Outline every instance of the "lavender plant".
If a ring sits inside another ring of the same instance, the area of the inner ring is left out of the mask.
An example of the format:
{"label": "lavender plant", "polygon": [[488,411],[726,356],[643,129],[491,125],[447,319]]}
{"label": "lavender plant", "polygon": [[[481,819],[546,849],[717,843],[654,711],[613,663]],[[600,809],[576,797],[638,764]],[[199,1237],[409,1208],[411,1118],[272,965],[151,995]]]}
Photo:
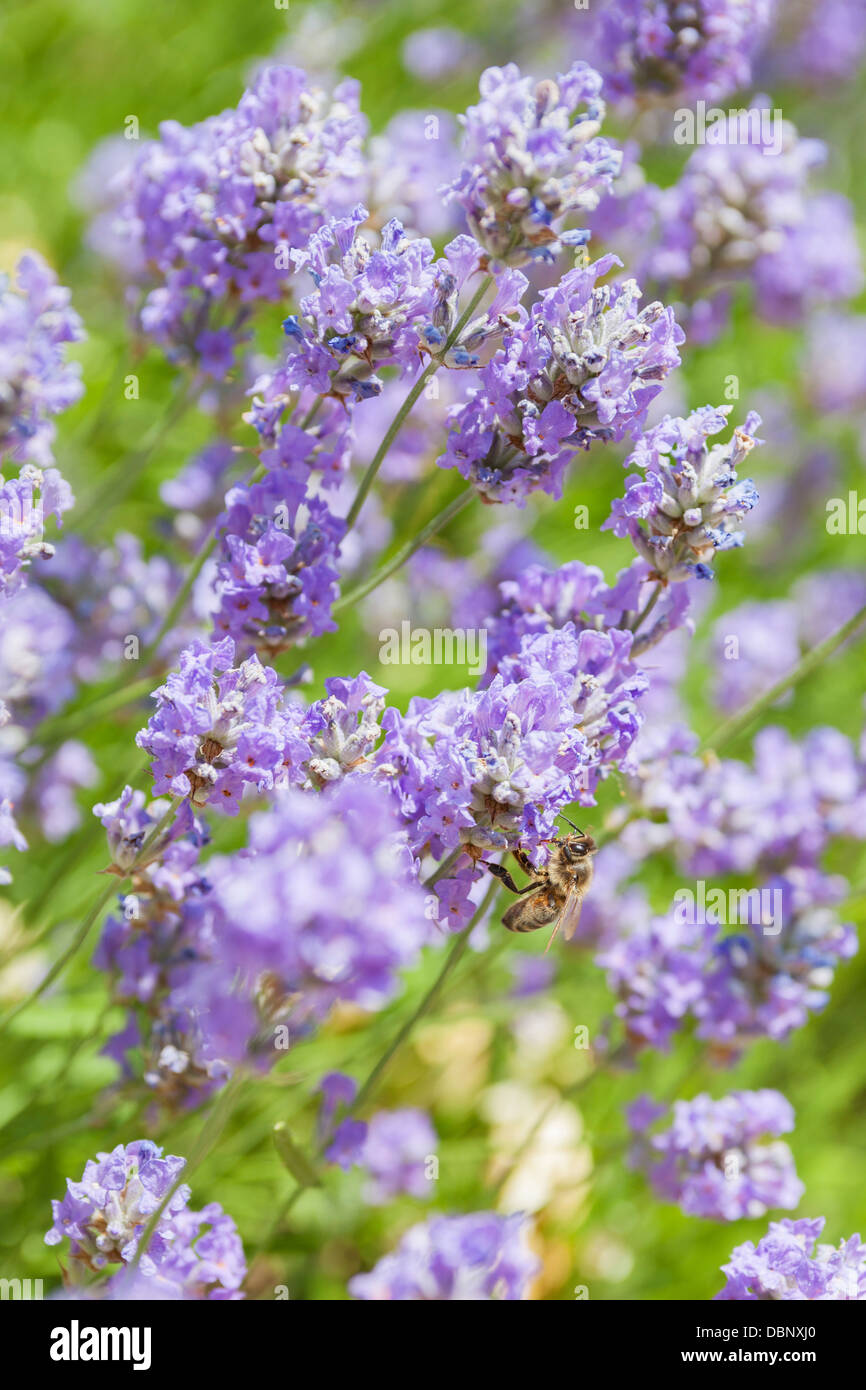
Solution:
{"label": "lavender plant", "polygon": [[[88,174],[91,249],[128,303],[119,363],[177,390],[133,455],[96,468],[117,402],[109,394],[80,435],[55,422],[91,384],[76,300],[35,252],[0,290],[0,844],[17,911],[0,919],[0,1032],[11,1051],[81,995],[94,1016],[48,1086],[78,1109],[58,1119],[74,1169],[45,1241],[61,1248],[64,1298],[232,1301],[300,1283],[303,1296],[406,1301],[548,1298],[629,1265],[583,1238],[586,1198],[604,1161],[637,1204],[677,1205],[694,1231],[708,1297],[718,1286],[699,1220],[742,1223],[820,1196],[821,1166],[800,1159],[803,1130],[771,1060],[833,1018],[855,952],[866,799],[866,743],[845,708],[795,721],[830,657],[840,673],[866,628],[866,587],[857,565],[837,561],[803,498],[829,476],[806,468],[791,441],[830,420],[833,449],[856,459],[862,428],[861,318],[845,309],[863,284],[849,200],[814,177],[835,167],[824,142],[747,118],[770,111],[763,99],[731,115],[663,188],[647,180],[665,124],[648,110],[726,98],[767,67],[770,0],[607,6],[575,59],[531,78],[514,61],[486,68],[464,114],[401,110],[371,136],[355,79],[269,61],[222,114],[162,123],[154,139],[99,150]],[[817,1245],[821,1221],[786,1218],[732,1253],[720,1299],[866,1299],[863,1247]],[[765,407],[760,353],[794,325],[806,398]],[[526,905],[517,928],[569,926],[546,960],[501,924],[507,891]],[[208,1188],[249,1164],[254,1186],[192,1211],[184,1171]],[[426,54],[403,49],[418,86],[443,54],[475,55],[443,32]],[[685,1065],[671,1108],[638,1092],[669,1090],[668,1054]],[[806,541],[770,545],[798,503]],[[624,148],[605,102],[638,117]],[[600,1076],[618,1102],[596,1110],[590,1085]],[[576,885],[576,844],[595,868]]]}

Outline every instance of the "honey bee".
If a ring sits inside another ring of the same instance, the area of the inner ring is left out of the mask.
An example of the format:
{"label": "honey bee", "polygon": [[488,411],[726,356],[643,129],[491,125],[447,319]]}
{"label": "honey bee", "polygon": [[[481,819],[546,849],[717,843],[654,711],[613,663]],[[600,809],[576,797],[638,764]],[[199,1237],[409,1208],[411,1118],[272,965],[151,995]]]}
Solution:
{"label": "honey bee", "polygon": [[545,950],[546,954],[561,927],[566,940],[570,940],[577,928],[584,898],[592,880],[593,872],[592,855],[598,850],[594,838],[563,817],[576,833],[554,838],[550,842],[552,849],[548,862],[542,868],[536,868],[522,849],[511,851],[518,864],[532,881],[523,888],[518,888],[509,872],[502,866],[486,860],[477,860],[522,900],[511,905],[501,918],[508,931],[527,932],[555,923]]}

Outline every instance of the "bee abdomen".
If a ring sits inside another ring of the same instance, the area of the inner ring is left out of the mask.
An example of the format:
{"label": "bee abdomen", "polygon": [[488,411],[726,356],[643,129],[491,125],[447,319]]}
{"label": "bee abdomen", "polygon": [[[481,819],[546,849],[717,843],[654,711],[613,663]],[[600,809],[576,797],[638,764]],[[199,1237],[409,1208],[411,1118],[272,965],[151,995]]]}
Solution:
{"label": "bee abdomen", "polygon": [[554,894],[547,889],[543,889],[520,902],[512,904],[503,915],[503,925],[510,931],[523,933],[533,931],[550,924],[557,916],[560,910],[560,906]]}

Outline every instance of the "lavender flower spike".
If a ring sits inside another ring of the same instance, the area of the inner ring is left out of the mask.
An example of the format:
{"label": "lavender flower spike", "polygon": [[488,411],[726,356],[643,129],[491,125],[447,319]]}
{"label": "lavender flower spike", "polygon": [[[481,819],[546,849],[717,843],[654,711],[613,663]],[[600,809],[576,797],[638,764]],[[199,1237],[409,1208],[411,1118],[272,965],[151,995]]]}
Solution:
{"label": "lavender flower spike", "polygon": [[605,256],[591,265],[568,272],[554,287],[541,293],[529,316],[503,338],[503,346],[479,373],[481,385],[469,391],[466,403],[451,414],[452,431],[439,466],[457,468],[487,500],[523,504],[528,493],[538,488],[560,497],[565,469],[577,449],[587,449],[596,441],[619,440],[639,430],[666,377],[681,362],[677,348],[684,338],[671,310],[657,301],[638,308],[641,292],[634,279],[603,285],[595,283],[619,262],[615,256]]}
{"label": "lavender flower spike", "polygon": [[465,131],[462,149],[463,164],[455,180],[443,190],[464,209],[471,232],[497,263],[516,266],[537,258],[552,259],[564,244],[579,245],[589,240],[587,231],[562,232],[555,229],[569,213],[592,210],[620,170],[621,153],[598,133],[606,110],[601,97],[601,77],[584,62],[576,62],[566,74],[535,84],[513,64],[487,69],[480,78],[480,101],[461,118]]}
{"label": "lavender flower spike", "polygon": [[179,667],[155,693],[159,707],[135,742],[153,756],[154,793],[188,797],[198,808],[209,803],[229,814],[235,814],[247,786],[263,791],[288,783],[287,769],[306,751],[297,744],[291,708],[283,709],[278,676],[254,656],[234,667],[234,641],[228,638],[210,645],[197,639],[181,654]]}
{"label": "lavender flower spike", "polygon": [[654,0],[615,0],[602,13],[599,40],[599,64],[606,78],[606,89],[613,97],[649,100],[691,99],[699,96],[715,101],[748,85],[751,74],[751,58],[771,20],[774,0]]}
{"label": "lavender flower spike", "polygon": [[[190,1190],[185,1184],[178,1185],[164,1208],[136,1269],[130,1268],[146,1225],[173,1187],[187,1160],[163,1154],[163,1150],[148,1140],[140,1140],[87,1161],[81,1181],[68,1180],[66,1197],[52,1203],[54,1222],[44,1239],[48,1245],[59,1245],[64,1238],[70,1239],[70,1262],[65,1276],[68,1288],[80,1291],[87,1284],[87,1296],[127,1299],[227,1300],[243,1297],[239,1290],[246,1271],[243,1249],[234,1223],[215,1202],[196,1212],[188,1209]],[[113,1277],[96,1286],[88,1282],[118,1264],[122,1267]]]}
{"label": "lavender flower spike", "polygon": [[669,417],[642,436],[625,465],[641,467],[643,474],[633,474],[627,479],[625,497],[613,501],[611,515],[602,528],[631,539],[639,555],[651,565],[657,578],[665,582],[714,577],[709,563],[715,552],[741,546],[744,536],[733,528],[755,504],[759,498],[752,480],[737,481],[737,469],[758,442],[753,433],[761,418],[751,412],[728,444],[707,445],[708,438],[723,429],[730,407],[704,407],[683,420]]}
{"label": "lavender flower spike", "polygon": [[641,1133],[632,1160],[646,1171],[658,1196],[676,1202],[686,1214],[728,1221],[761,1216],[772,1207],[795,1208],[805,1189],[797,1177],[789,1147],[782,1142],[761,1143],[762,1136],[777,1136],[794,1128],[793,1108],[778,1091],[735,1092],[717,1102],[704,1093],[689,1101],[675,1101],[671,1128],[648,1137],[647,1114],[637,1119],[633,1109],[630,1122]]}
{"label": "lavender flower spike", "polygon": [[715,1299],[726,1301],[866,1301],[866,1247],[858,1234],[841,1241],[838,1247],[817,1242],[825,1223],[824,1218],[792,1220],[786,1218],[769,1225],[768,1233],[756,1245],[749,1240],[733,1250],[730,1262],[721,1267],[727,1281]]}
{"label": "lavender flower spike", "polygon": [[477,1301],[526,1299],[529,1282],[539,1271],[540,1263],[527,1246],[528,1222],[522,1214],[503,1216],[494,1213],[482,1212],[456,1217],[438,1217],[409,1229],[396,1249],[381,1260],[370,1273],[357,1275],[349,1283],[349,1292],[358,1299],[404,1301]]}

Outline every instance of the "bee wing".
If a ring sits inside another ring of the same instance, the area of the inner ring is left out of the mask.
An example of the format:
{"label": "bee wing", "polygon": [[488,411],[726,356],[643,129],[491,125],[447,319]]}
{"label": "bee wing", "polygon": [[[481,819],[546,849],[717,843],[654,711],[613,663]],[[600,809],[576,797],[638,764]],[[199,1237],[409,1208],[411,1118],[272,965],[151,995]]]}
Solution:
{"label": "bee wing", "polygon": [[574,886],[570,891],[564,905],[559,925],[566,940],[570,940],[573,936],[579,923],[585,891],[582,886]]}

